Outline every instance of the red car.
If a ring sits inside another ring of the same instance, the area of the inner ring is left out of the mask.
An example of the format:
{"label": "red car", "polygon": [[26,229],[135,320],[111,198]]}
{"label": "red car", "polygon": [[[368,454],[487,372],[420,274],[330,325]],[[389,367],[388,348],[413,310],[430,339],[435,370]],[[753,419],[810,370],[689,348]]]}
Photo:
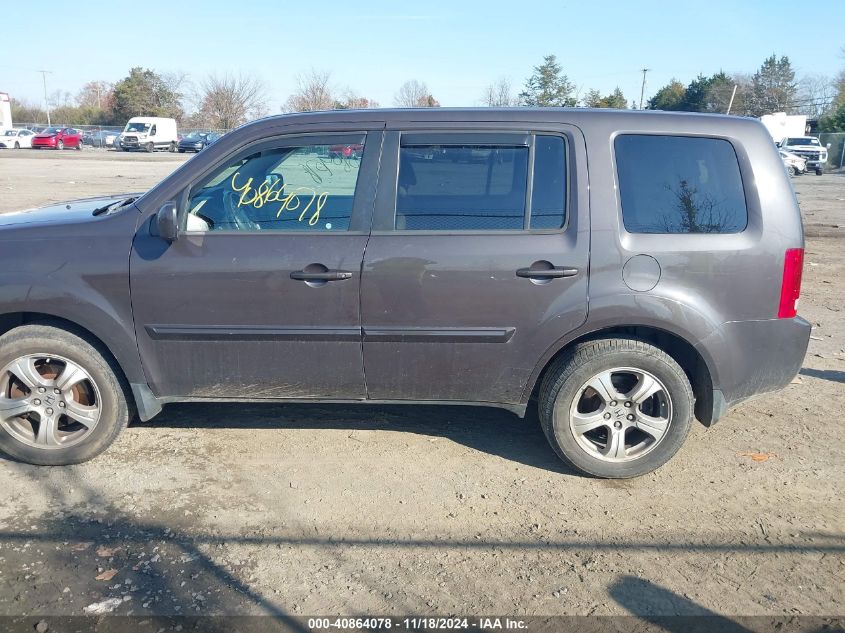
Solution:
{"label": "red car", "polygon": [[67,128],[49,127],[33,137],[32,142],[32,148],[36,149],[41,148],[51,148],[60,150],[67,148],[75,148],[78,150],[83,150],[82,134],[80,131],[72,128]]}

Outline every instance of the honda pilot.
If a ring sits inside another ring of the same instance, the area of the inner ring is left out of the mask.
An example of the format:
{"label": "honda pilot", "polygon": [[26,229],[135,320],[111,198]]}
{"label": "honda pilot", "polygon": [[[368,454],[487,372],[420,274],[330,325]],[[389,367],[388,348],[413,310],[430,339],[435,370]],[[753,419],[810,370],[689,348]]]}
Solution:
{"label": "honda pilot", "polygon": [[787,386],[802,365],[811,327],[797,313],[804,250],[802,224],[792,186],[766,129],[755,120],[715,115],[570,109],[482,109],[342,111],[275,116],[247,124],[211,145],[142,196],[91,199],[0,215],[0,449],[19,461],[57,466],[88,460],[105,450],[135,416],[148,421],[170,402],[198,401],[471,404],[536,414],[553,450],[570,465],[593,476],[625,479],[655,470],[679,451],[695,418],[709,426],[740,401]]}

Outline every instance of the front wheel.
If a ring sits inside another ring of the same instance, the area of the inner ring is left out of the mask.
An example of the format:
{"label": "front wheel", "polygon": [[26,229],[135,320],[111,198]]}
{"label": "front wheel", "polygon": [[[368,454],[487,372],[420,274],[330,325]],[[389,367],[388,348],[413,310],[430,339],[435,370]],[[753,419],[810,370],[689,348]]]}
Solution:
{"label": "front wheel", "polygon": [[64,144],[62,140],[59,140],[56,145],[56,149],[59,150],[63,150],[64,148]]}
{"label": "front wheel", "polygon": [[14,147],[14,149],[20,149],[20,147],[21,147],[19,142],[15,142]]}
{"label": "front wheel", "polygon": [[823,169],[819,168],[817,168],[815,172],[817,176],[819,176],[823,175]]}
{"label": "front wheel", "polygon": [[128,388],[113,360],[80,336],[51,325],[32,324],[15,328],[0,337],[0,450],[21,461],[39,465],[64,465],[78,463],[93,458],[110,446],[127,424],[130,417]]}
{"label": "front wheel", "polygon": [[796,167],[790,164],[787,168],[788,174],[793,177],[797,176],[799,172],[798,171]]}
{"label": "front wheel", "polygon": [[154,151],[155,147],[153,142],[149,142],[146,146],[146,151],[150,153],[151,153]]}
{"label": "front wheel", "polygon": [[582,472],[603,478],[630,478],[652,472],[670,459],[681,447],[690,429],[694,406],[694,398],[688,378],[676,361],[662,350],[641,340],[630,338],[587,340],[564,353],[548,370],[541,386],[539,401],[540,420],[545,435],[559,456]]}

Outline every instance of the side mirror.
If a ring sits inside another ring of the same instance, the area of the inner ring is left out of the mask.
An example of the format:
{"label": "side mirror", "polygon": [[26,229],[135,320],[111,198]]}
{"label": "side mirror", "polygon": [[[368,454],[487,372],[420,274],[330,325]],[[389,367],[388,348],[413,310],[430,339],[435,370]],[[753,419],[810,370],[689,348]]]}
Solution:
{"label": "side mirror", "polygon": [[158,212],[156,218],[156,224],[159,236],[166,241],[171,243],[177,240],[178,236],[178,210],[176,204],[169,202],[163,205]]}

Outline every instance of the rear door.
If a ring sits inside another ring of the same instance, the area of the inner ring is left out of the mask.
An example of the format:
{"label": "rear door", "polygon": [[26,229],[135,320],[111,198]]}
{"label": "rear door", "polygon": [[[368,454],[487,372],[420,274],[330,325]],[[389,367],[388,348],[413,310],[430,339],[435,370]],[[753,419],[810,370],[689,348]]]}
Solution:
{"label": "rear door", "polygon": [[392,399],[519,403],[531,372],[545,351],[564,335],[586,321],[589,238],[586,161],[583,136],[576,127],[564,125],[493,125],[484,129],[435,129],[420,125],[388,129],[384,145],[373,231],[366,251],[362,281],[363,346],[368,392],[371,399]]}
{"label": "rear door", "polygon": [[[369,225],[382,131],[283,136],[246,147],[189,183],[173,197],[182,200],[184,233],[170,245],[155,235],[149,220],[138,229],[131,258],[131,285],[137,340],[148,382],[157,396],[258,399],[265,398],[309,399],[314,398],[361,399],[365,398],[359,306],[359,276]],[[362,159],[329,158],[328,148],[338,143],[356,143],[365,147]]]}

